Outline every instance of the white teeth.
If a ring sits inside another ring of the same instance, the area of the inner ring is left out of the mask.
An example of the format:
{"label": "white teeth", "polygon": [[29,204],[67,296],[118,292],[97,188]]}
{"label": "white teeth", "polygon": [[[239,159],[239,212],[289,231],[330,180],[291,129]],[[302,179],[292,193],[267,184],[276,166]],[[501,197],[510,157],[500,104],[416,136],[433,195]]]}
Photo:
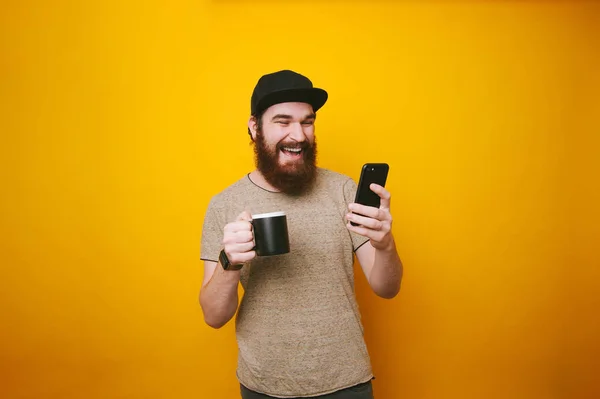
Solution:
{"label": "white teeth", "polygon": [[290,152],[299,153],[301,152],[301,148],[293,148],[283,147],[283,150]]}

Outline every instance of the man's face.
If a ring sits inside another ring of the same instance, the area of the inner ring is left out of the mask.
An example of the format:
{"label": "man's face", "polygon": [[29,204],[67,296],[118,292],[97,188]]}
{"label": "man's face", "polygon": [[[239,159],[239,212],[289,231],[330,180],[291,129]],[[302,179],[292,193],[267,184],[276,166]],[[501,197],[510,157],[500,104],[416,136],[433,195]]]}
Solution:
{"label": "man's face", "polygon": [[290,194],[299,194],[305,191],[312,183],[316,174],[316,144],[314,132],[315,115],[310,105],[305,103],[283,103],[272,106],[265,111],[262,118],[262,129],[251,122],[255,144],[255,150],[257,167],[270,184],[283,192]]}

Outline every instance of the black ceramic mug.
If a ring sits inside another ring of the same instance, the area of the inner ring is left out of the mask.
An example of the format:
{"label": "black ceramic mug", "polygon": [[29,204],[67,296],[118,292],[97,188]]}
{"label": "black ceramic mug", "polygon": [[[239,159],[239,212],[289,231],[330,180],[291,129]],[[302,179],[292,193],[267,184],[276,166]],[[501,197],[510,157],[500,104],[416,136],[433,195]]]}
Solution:
{"label": "black ceramic mug", "polygon": [[252,224],[254,233],[255,245],[255,249],[257,256],[268,256],[284,254],[290,252],[290,248],[288,232],[287,220],[285,212],[272,212],[252,215]]}

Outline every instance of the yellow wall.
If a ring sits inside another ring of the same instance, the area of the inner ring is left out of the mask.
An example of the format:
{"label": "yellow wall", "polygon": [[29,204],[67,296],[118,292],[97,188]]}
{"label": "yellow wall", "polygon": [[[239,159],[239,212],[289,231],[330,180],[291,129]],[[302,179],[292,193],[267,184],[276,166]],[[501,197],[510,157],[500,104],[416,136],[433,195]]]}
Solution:
{"label": "yellow wall", "polygon": [[598,320],[600,127],[600,8],[592,2],[465,2],[317,1],[196,1],[3,2],[0,7],[1,257],[0,398],[237,398],[233,323],[216,332],[203,324],[197,296],[203,272],[198,258],[201,223],[209,197],[253,167],[246,127],[251,89],[260,74],[286,67],[305,73],[330,92],[330,102],[318,115],[319,165],[355,176],[365,161],[389,161],[395,234],[407,269],[401,295],[391,302],[375,298],[359,275],[358,293],[376,374],[377,398],[598,398],[600,324]]}

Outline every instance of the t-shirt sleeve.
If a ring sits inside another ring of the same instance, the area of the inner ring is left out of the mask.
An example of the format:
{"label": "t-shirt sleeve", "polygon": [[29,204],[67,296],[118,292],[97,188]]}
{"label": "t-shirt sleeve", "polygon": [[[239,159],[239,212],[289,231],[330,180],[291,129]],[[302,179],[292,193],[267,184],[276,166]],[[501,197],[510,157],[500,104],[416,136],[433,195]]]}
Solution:
{"label": "t-shirt sleeve", "polygon": [[221,214],[217,208],[214,197],[209,203],[205,216],[203,224],[201,243],[201,247],[200,260],[214,261],[217,262],[222,246],[223,230],[224,226]]}
{"label": "t-shirt sleeve", "polygon": [[[354,202],[357,189],[357,185],[353,180],[349,178],[345,183],[343,187],[343,194],[346,205],[344,212],[344,216],[349,211],[347,207],[350,203]],[[350,235],[353,243],[354,252],[355,251],[370,240],[366,237],[350,231]]]}

